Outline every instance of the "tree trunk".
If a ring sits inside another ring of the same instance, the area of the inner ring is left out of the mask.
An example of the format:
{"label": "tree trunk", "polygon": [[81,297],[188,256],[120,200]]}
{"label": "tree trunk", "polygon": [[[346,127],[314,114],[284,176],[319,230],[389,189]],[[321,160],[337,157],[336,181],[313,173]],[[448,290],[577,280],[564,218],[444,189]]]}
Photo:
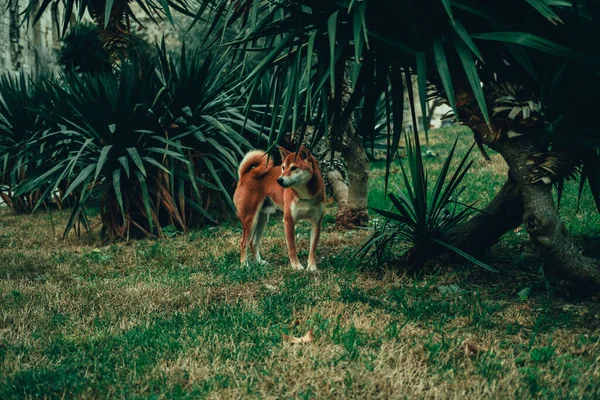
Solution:
{"label": "tree trunk", "polygon": [[[354,126],[354,113],[350,112],[345,120],[340,121],[338,132],[329,132],[334,135],[338,138],[335,140],[342,157],[346,163],[348,178],[348,195],[346,203],[338,203],[338,211],[336,217],[337,226],[344,229],[352,229],[358,226],[366,226],[369,220],[368,211],[368,192],[369,170],[369,162],[361,140]],[[349,77],[349,69],[347,65],[344,75],[341,104],[342,113],[346,108],[352,93],[351,83]],[[336,125],[333,120],[330,127],[335,127]]]}
{"label": "tree trunk", "polygon": [[[369,162],[360,137],[357,133],[354,124],[354,113],[343,114],[352,93],[348,68],[340,81],[342,85],[341,108],[340,115],[344,115],[339,124],[332,118],[329,125],[329,134],[333,141],[320,141],[312,150],[313,154],[319,159],[321,170],[324,176],[328,190],[332,192],[338,206],[336,218],[337,226],[343,229],[352,229],[358,226],[365,226],[369,223],[368,208],[368,196]],[[311,129],[307,129],[307,136],[305,140],[309,139],[315,134]],[[334,152],[333,160],[331,156],[332,145]],[[348,184],[343,176],[347,174]],[[291,140],[294,146],[294,135]]]}
{"label": "tree trunk", "polygon": [[[509,179],[516,188],[512,189],[507,184],[486,210],[492,209],[492,216],[497,213],[497,218],[482,216],[461,226],[451,239],[461,248],[474,248],[473,243],[484,246],[495,236],[500,236],[501,232],[516,222],[516,216],[522,213],[522,221],[534,245],[546,262],[556,273],[577,284],[581,287],[597,291],[600,287],[600,260],[582,255],[561,220],[552,195],[552,181],[559,172],[565,174],[570,165],[558,155],[549,153],[547,147],[539,145],[532,139],[544,129],[545,123],[540,100],[524,87],[505,81],[495,81],[485,84],[486,102],[489,109],[502,105],[492,116],[490,123],[486,123],[479,107],[474,105],[474,96],[465,81],[453,81],[459,120],[474,131],[479,143],[483,143],[500,153],[509,167]],[[517,116],[509,114],[526,103],[529,111],[526,116],[523,107]],[[488,220],[495,225],[492,233],[483,235]],[[520,195],[521,205],[516,199],[516,192]],[[440,87],[440,82],[434,82],[435,86]],[[482,239],[476,235],[489,236]]]}
{"label": "tree trunk", "polygon": [[518,187],[514,180],[509,177],[500,191],[492,201],[483,209],[481,213],[477,213],[465,222],[457,226],[450,232],[446,235],[445,240],[450,244],[461,249],[470,254],[475,254],[483,252],[494,244],[508,231],[516,228],[522,223],[524,210],[523,205]]}
{"label": "tree trunk", "polygon": [[507,140],[499,142],[494,147],[505,159],[510,169],[510,175],[516,184],[520,192],[523,205],[523,222],[532,242],[556,273],[587,288],[600,289],[600,260],[583,256],[569,234],[561,220],[552,195],[552,185],[541,182],[532,183],[531,177],[530,156],[546,151],[529,139]]}
{"label": "tree trunk", "polygon": [[431,122],[433,117],[433,113],[437,107],[443,104],[444,102],[441,98],[437,98],[433,100],[432,100],[429,107],[428,106],[427,118],[426,122],[423,124],[428,124],[424,126],[426,126],[429,130],[431,127]]}
{"label": "tree trunk", "polygon": [[368,203],[369,162],[360,139],[356,133],[352,121],[348,128],[347,143],[341,151],[342,156],[346,162],[349,182],[348,189],[348,196],[346,204],[340,204],[338,210],[336,221],[339,226],[346,229],[350,229],[359,226],[367,226],[369,219],[367,207]]}
{"label": "tree trunk", "polygon": [[[91,0],[89,4],[89,11],[98,29],[100,39],[108,53],[111,64],[115,67],[119,66],[123,58],[127,58],[130,41],[130,36],[128,24],[127,9],[128,11],[127,1],[121,0],[114,1],[111,13],[107,16],[105,12],[105,5],[106,1],[98,0]],[[108,19],[108,23],[104,22]]]}
{"label": "tree trunk", "polygon": [[330,170],[327,174],[327,179],[331,187],[333,193],[333,197],[337,203],[339,208],[345,207],[348,201],[348,186],[345,181],[345,180],[340,171],[336,170]]}

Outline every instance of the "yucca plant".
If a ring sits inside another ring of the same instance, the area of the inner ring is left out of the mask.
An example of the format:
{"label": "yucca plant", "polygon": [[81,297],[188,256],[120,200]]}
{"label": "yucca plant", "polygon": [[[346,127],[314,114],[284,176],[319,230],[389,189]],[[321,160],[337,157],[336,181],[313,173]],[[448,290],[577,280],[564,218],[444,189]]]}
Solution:
{"label": "yucca plant", "polygon": [[230,76],[219,77],[223,66],[209,59],[202,65],[183,51],[179,62],[170,59],[163,46],[160,60],[154,61],[132,57],[129,62],[123,63],[117,74],[101,74],[63,75],[61,83],[50,86],[41,113],[43,119],[59,126],[60,130],[36,137],[29,146],[44,146],[46,158],[41,157],[33,175],[15,189],[19,193],[29,193],[47,186],[41,201],[63,183],[69,181],[64,196],[72,195],[76,200],[65,232],[65,236],[78,221],[89,227],[86,208],[99,203],[104,233],[109,239],[127,238],[136,232],[152,236],[162,236],[162,227],[171,226],[184,231],[207,220],[215,221],[223,207],[222,198],[229,199],[228,182],[232,182],[238,159],[249,144],[231,128],[235,120],[235,97],[229,88],[233,82]]}
{"label": "yucca plant", "polygon": [[453,145],[432,187],[429,186],[428,174],[423,164],[420,147],[406,135],[406,161],[408,168],[404,167],[404,161],[399,161],[403,182],[403,190],[399,189],[397,194],[390,193],[389,197],[393,205],[392,210],[373,209],[384,218],[384,222],[375,229],[374,234],[365,242],[360,252],[367,255],[372,249],[379,258],[391,247],[399,242],[412,247],[404,254],[404,259],[409,265],[420,267],[434,255],[440,253],[440,248],[448,249],[476,264],[492,272],[498,271],[446,242],[446,237],[449,232],[470,217],[475,210],[473,206],[461,203],[459,199],[466,187],[460,185],[473,163],[469,159],[472,147],[460,161],[454,172],[449,171],[454,158],[457,141]]}
{"label": "yucca plant", "polygon": [[[177,163],[179,169],[171,172],[176,176],[183,175],[190,169],[194,171],[195,179],[188,188],[187,203],[191,206],[190,213],[182,212],[183,219],[202,217],[216,222],[216,216],[207,213],[202,204],[220,203],[223,198],[233,210],[234,205],[229,194],[231,183],[237,180],[237,169],[239,160],[251,146],[247,138],[259,136],[259,130],[251,120],[244,123],[243,104],[239,99],[239,93],[236,89],[240,76],[240,68],[229,69],[229,66],[211,56],[201,57],[198,53],[192,54],[182,45],[179,60],[167,56],[164,43],[158,50],[159,58],[157,74],[167,89],[163,95],[165,99],[161,104],[160,125],[165,127],[165,144],[178,146],[178,150],[190,161],[190,165]],[[194,187],[194,182],[198,183],[206,198],[201,201]],[[181,207],[185,206],[183,188],[179,188],[178,195]]]}
{"label": "yucca plant", "polygon": [[26,179],[32,167],[30,163],[31,159],[43,151],[43,147],[34,145],[28,146],[28,142],[37,134],[49,130],[51,126],[37,115],[36,111],[42,100],[41,92],[49,82],[45,77],[31,78],[22,73],[15,76],[5,73],[0,76],[0,161],[1,165],[0,186],[0,197],[15,213],[24,213],[32,211],[40,196],[40,191],[32,191],[26,194],[15,195],[14,188]]}

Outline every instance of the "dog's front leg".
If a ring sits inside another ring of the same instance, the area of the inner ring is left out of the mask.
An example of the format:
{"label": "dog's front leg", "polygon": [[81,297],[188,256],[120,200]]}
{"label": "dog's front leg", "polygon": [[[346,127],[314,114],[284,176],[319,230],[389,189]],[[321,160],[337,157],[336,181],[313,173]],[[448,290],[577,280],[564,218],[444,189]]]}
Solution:
{"label": "dog's front leg", "polygon": [[323,216],[321,216],[317,221],[313,220],[312,225],[310,241],[310,248],[308,262],[308,271],[317,271],[316,262],[316,252],[318,241],[319,240]]}
{"label": "dog's front leg", "polygon": [[291,264],[292,268],[300,270],[304,269],[304,268],[298,259],[297,254],[295,238],[295,222],[292,217],[293,216],[289,215],[284,215],[284,221],[286,237],[287,246],[288,246],[289,257]]}

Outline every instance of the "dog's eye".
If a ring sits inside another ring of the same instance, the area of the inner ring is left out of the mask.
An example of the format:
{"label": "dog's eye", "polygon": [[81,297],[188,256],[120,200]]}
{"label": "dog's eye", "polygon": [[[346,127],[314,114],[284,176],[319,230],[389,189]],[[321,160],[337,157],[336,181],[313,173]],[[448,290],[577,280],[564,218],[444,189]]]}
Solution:
{"label": "dog's eye", "polygon": [[289,169],[293,171],[298,169],[298,167],[294,166]]}

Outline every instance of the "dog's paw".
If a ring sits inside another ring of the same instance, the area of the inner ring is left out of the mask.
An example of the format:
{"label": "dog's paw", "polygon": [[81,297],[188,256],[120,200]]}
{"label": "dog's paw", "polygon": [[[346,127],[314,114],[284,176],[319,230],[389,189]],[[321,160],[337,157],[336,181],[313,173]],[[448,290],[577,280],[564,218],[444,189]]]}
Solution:
{"label": "dog's paw", "polygon": [[318,270],[316,266],[317,265],[308,265],[307,271],[312,272],[316,271]]}
{"label": "dog's paw", "polygon": [[260,259],[262,260],[258,260],[257,259],[256,264],[261,266],[265,266],[269,263],[265,260]]}
{"label": "dog's paw", "polygon": [[292,269],[297,270],[303,270],[305,269],[303,265],[300,263],[296,264],[293,264],[291,265]]}

